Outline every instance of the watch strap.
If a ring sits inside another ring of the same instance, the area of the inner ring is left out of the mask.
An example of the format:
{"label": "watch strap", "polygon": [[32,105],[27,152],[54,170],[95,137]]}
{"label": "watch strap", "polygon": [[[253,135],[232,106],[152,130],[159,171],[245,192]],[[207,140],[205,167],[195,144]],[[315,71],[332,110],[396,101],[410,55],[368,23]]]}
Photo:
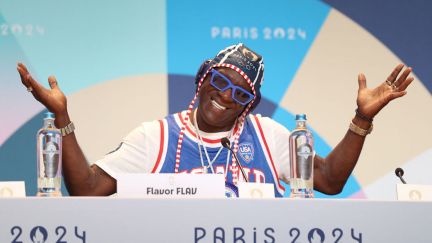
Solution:
{"label": "watch strap", "polygon": [[63,137],[68,135],[72,133],[73,131],[74,133],[75,127],[75,126],[73,122],[71,121],[69,124],[62,128],[60,128],[60,131]]}
{"label": "watch strap", "polygon": [[372,132],[373,128],[373,124],[372,123],[370,127],[368,127],[370,128],[366,130],[362,128],[361,128],[353,123],[352,121],[349,126],[349,130],[356,134],[364,137]]}

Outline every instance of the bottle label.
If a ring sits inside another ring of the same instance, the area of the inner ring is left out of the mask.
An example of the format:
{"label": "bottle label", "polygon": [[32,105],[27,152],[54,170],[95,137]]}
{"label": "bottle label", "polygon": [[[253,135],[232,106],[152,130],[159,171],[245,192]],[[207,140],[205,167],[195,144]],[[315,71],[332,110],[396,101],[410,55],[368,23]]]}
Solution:
{"label": "bottle label", "polygon": [[55,155],[59,153],[58,148],[57,150],[58,146],[55,142],[51,141],[47,143],[43,151],[43,154],[47,156],[49,159],[53,159]]}
{"label": "bottle label", "polygon": [[308,159],[312,154],[312,149],[310,145],[308,144],[303,144],[301,145],[300,145],[297,151],[297,154],[300,158],[301,156],[304,160],[308,160]]}
{"label": "bottle label", "polygon": [[297,175],[301,177],[298,177],[304,180],[308,180],[312,179],[313,165],[312,157],[313,151],[312,147],[308,144],[303,144],[298,147],[297,152],[297,171],[298,169]]}
{"label": "bottle label", "polygon": [[47,142],[43,150],[43,161],[44,167],[45,177],[52,178],[56,177],[58,168],[59,166],[59,147],[57,143],[53,141],[48,141],[50,142]]}

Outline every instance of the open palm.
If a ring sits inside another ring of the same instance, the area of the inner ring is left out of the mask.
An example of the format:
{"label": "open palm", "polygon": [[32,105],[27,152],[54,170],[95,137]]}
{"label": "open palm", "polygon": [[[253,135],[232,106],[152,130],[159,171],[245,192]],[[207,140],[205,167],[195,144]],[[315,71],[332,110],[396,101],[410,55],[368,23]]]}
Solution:
{"label": "open palm", "polygon": [[411,83],[415,79],[412,77],[408,77],[412,70],[411,68],[407,68],[399,75],[404,68],[404,64],[398,64],[392,72],[388,77],[387,80],[378,86],[372,89],[368,89],[366,83],[366,78],[364,74],[359,74],[358,79],[359,87],[357,99],[357,105],[360,112],[366,116],[372,118],[384,107],[391,101],[395,99],[403,96],[407,93],[406,89]]}
{"label": "open palm", "polygon": [[17,69],[20,75],[22,84],[26,86],[28,91],[32,93],[32,95],[50,111],[55,114],[65,113],[67,109],[67,102],[66,97],[63,92],[59,89],[56,78],[53,75],[48,78],[50,89],[46,89],[45,87],[35,80],[33,78],[29,72],[24,64],[18,63]]}

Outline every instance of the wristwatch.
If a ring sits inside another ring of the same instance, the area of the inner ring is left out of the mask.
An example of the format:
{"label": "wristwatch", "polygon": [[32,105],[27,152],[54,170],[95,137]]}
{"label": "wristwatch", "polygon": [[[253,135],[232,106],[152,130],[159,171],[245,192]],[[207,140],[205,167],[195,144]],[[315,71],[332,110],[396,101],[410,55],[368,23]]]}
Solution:
{"label": "wristwatch", "polygon": [[60,128],[60,131],[63,137],[68,135],[72,133],[73,131],[74,133],[75,128],[74,123],[71,121],[69,124],[62,128]]}
{"label": "wristwatch", "polygon": [[352,122],[351,121],[349,128],[349,130],[356,134],[364,137],[372,132],[373,128],[373,124],[372,123],[368,130],[363,129],[356,125]]}

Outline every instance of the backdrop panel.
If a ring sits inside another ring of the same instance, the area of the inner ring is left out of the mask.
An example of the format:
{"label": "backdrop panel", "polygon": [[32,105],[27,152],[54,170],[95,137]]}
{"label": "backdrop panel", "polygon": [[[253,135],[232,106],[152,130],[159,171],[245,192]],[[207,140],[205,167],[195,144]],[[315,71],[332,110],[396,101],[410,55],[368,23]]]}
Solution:
{"label": "backdrop panel", "polygon": [[[252,4],[248,1],[220,1],[216,4],[204,4],[200,1],[146,1],[130,0],[120,3],[46,0],[41,2],[19,0],[15,1],[0,1],[0,110],[3,114],[0,120],[0,180],[26,180],[28,195],[35,194],[35,134],[42,125],[43,108],[22,87],[15,67],[17,60],[26,63],[36,78],[44,84],[50,74],[56,75],[62,89],[68,97],[72,118],[76,122],[79,141],[90,163],[114,149],[124,136],[141,122],[161,118],[169,113],[186,109],[194,94],[194,76],[201,63],[228,45],[243,42],[265,57],[266,71],[262,90],[263,100],[255,112],[271,117],[290,129],[294,127],[294,114],[307,112],[316,140],[318,154],[325,157],[343,136],[354,113],[358,72],[365,72],[369,86],[374,86],[385,80],[389,72],[397,63],[402,62],[413,67],[416,81],[410,88],[407,96],[386,108],[376,119],[374,132],[368,138],[358,165],[343,191],[338,197],[356,197],[376,199],[395,199],[393,168],[400,166],[405,168],[408,182],[432,184],[427,172],[431,169],[432,143],[429,138],[431,131],[432,115],[429,111],[432,104],[430,90],[432,78],[426,57],[430,56],[432,34],[424,29],[432,24],[431,14],[432,2],[419,0],[407,4],[400,0],[390,6],[370,0],[360,1],[275,1]],[[383,21],[377,21],[386,9],[391,15]]]}

